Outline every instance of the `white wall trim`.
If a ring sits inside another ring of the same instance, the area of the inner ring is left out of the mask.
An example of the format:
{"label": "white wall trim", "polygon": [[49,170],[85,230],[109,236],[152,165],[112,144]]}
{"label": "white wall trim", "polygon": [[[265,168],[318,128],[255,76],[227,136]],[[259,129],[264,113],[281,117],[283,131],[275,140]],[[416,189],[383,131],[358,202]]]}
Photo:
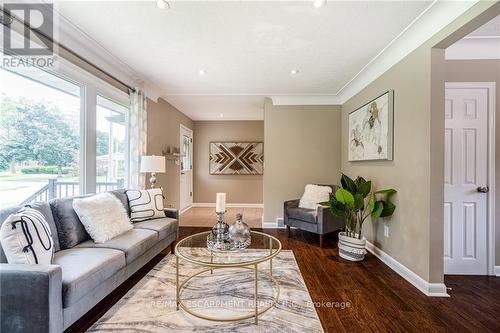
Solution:
{"label": "white wall trim", "polygon": [[192,208],[193,208],[193,205],[191,205],[179,211],[179,215],[180,215],[186,212]]}
{"label": "white wall trim", "polygon": [[[263,204],[251,203],[226,203],[226,207],[229,208],[263,208],[264,206]],[[216,204],[217,203],[193,203],[192,207],[207,208],[215,208]]]}
{"label": "white wall trim", "polygon": [[406,280],[418,289],[423,293],[428,296],[437,297],[449,297],[446,291],[446,285],[443,283],[430,283],[422,278],[411,270],[399,262],[382,250],[372,244],[371,242],[367,241],[366,244],[366,249]]}
{"label": "white wall trim", "polygon": [[495,275],[495,191],[495,176],[495,144],[496,138],[495,134],[496,130],[495,123],[496,103],[495,99],[496,93],[496,82],[445,82],[445,88],[474,88],[479,89],[483,88],[488,90],[488,172],[488,184],[489,190],[487,202],[488,225],[487,246],[487,275]]}
{"label": "white wall trim", "polygon": [[445,50],[445,60],[456,60],[483,59],[487,60],[492,59],[500,59],[500,38],[464,38],[449,47]]}
{"label": "white wall trim", "polygon": [[500,266],[495,266],[494,270],[494,274],[496,277],[500,277]]}
{"label": "white wall trim", "polygon": [[336,95],[316,95],[312,94],[310,95],[274,95],[270,97],[272,99],[273,105],[277,106],[296,105],[341,105],[340,98]]}

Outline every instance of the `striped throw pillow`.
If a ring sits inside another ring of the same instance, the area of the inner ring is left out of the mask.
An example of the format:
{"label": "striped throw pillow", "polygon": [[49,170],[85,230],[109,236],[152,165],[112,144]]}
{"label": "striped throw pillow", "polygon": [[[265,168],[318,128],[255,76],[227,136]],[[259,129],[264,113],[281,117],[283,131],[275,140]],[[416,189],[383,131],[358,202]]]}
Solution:
{"label": "striped throw pillow", "polygon": [[127,190],[126,193],[128,198],[130,209],[130,216],[132,222],[137,222],[152,219],[161,218],[165,217],[163,201],[164,197],[160,188],[154,188],[156,189],[142,190]]}

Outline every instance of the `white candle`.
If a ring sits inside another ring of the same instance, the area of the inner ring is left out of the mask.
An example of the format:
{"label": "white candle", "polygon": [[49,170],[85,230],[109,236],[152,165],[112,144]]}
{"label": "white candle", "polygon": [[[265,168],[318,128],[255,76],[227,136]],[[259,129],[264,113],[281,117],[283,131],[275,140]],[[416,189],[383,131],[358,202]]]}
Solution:
{"label": "white candle", "polygon": [[216,212],[220,213],[222,212],[223,214],[226,210],[226,193],[217,193],[216,198]]}

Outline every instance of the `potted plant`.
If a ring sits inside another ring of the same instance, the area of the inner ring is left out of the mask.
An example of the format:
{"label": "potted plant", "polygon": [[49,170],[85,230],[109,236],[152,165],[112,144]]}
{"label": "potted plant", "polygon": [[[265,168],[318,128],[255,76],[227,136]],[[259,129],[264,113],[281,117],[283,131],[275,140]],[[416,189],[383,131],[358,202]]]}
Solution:
{"label": "potted plant", "polygon": [[335,216],[341,218],[345,221],[345,231],[339,233],[339,240],[338,244],[340,256],[345,259],[353,261],[359,261],[363,260],[366,253],[365,247],[366,243],[366,238],[361,236],[362,225],[370,215],[373,222],[381,217],[386,217],[391,216],[394,212],[396,207],[390,200],[391,195],[397,192],[393,189],[386,189],[373,192],[371,188],[371,181],[366,181],[363,177],[358,177],[354,180],[343,174],[341,180],[341,185],[331,197],[329,201],[319,203],[330,208],[330,212]]}

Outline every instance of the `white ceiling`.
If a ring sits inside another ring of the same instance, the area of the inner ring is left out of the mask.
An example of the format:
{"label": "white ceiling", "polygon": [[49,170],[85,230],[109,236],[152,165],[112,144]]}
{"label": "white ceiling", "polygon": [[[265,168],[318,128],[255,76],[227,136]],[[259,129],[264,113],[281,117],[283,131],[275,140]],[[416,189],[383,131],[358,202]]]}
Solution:
{"label": "white ceiling", "polygon": [[[252,2],[248,1],[204,2],[170,1],[170,9],[160,11],[152,1],[132,2],[128,1],[90,2],[58,2],[56,8],[61,15],[112,55],[113,59],[155,88],[161,96],[194,120],[220,119],[221,112],[224,119],[262,119],[263,100],[267,96],[334,96],[354,77],[429,7],[432,1],[329,1],[323,8],[314,8],[311,1]],[[290,75],[291,69],[299,69],[298,75]],[[205,70],[207,75],[199,75],[199,69]]]}

